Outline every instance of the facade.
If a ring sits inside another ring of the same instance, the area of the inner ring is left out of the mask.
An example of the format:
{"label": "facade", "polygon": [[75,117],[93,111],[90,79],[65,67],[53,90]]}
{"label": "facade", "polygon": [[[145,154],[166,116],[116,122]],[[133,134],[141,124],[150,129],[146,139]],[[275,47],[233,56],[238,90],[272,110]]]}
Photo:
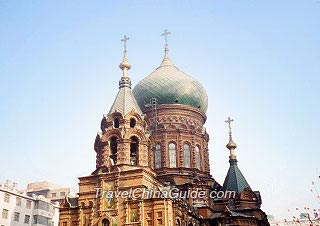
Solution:
{"label": "facade", "polygon": [[26,191],[21,190],[17,190],[16,183],[12,184],[9,180],[5,184],[0,184],[0,209],[1,213],[0,218],[0,226],[18,226],[23,225],[28,226],[58,226],[59,214],[59,204],[57,203],[53,204],[47,199],[41,195],[37,196],[37,195],[28,196]]}
{"label": "facade", "polygon": [[[131,81],[127,71],[132,67],[127,61],[126,37],[122,40],[125,44],[124,58],[120,65],[122,73],[119,83],[119,90],[114,102],[108,114],[103,117],[100,127],[102,131],[97,134],[94,145],[94,149],[96,153],[96,168],[89,176],[79,177],[79,190],[78,197],[74,198],[67,197],[60,207],[60,226],[88,225],[99,226],[152,226],[163,225],[167,226],[214,225],[269,225],[265,213],[260,209],[261,199],[259,192],[253,192],[238,168],[236,158],[234,154],[235,144],[232,140],[231,127],[229,141],[227,146],[230,150],[230,168],[223,186],[216,182],[210,173],[208,142],[209,137],[204,126],[207,117],[205,113],[208,105],[208,97],[202,85],[196,80],[178,69],[172,62],[168,56],[168,48],[166,43],[164,59],[158,68],[142,80],[131,91]],[[235,195],[229,198],[212,196],[211,194],[230,191]],[[165,38],[170,33],[164,32]]]}

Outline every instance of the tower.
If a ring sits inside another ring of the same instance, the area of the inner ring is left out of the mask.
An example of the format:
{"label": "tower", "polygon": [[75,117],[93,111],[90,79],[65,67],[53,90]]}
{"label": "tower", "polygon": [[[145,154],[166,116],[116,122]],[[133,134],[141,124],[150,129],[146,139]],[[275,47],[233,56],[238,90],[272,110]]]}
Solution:
{"label": "tower", "polygon": [[208,142],[209,142],[209,137],[204,126],[206,119],[206,113],[208,102],[208,98],[205,90],[199,82],[179,69],[174,65],[169,57],[168,52],[167,35],[171,33],[166,31],[162,34],[165,38],[164,57],[159,67],[153,72],[140,81],[133,89],[133,94],[146,117],[148,128],[150,130],[155,142],[154,153],[154,169],[157,174],[157,178],[163,183],[177,188],[181,190],[193,191],[202,190],[208,194],[206,199],[188,198],[188,203],[199,208],[212,209],[212,204],[209,195],[212,188],[216,184],[210,173]]}
{"label": "tower", "polygon": [[150,150],[150,135],[146,134],[146,123],[143,115],[131,91],[131,80],[128,74],[128,70],[130,70],[131,66],[128,62],[127,57],[127,50],[126,43],[128,39],[126,36],[122,40],[124,43],[124,52],[123,59],[119,66],[123,73],[119,83],[119,91],[108,114],[103,117],[101,124],[101,133],[98,133],[95,144],[95,149],[97,154],[96,161],[96,165],[97,169],[104,168],[115,165],[121,168],[129,165],[133,167],[134,166],[140,167],[149,166],[150,161],[149,157],[153,155]]}
{"label": "tower", "polygon": [[269,224],[267,219],[267,215],[261,210],[262,199],[261,201],[260,191],[253,191],[245,178],[240,170],[238,166],[238,162],[237,158],[235,154],[235,149],[237,148],[237,144],[233,141],[231,123],[234,121],[229,116],[225,122],[228,123],[229,133],[229,141],[226,146],[230,150],[229,160],[230,166],[226,176],[225,180],[221,189],[225,195],[224,197],[217,197],[213,200],[214,204],[214,213],[211,217],[213,225],[222,225],[226,224],[235,225],[255,225],[268,226]]}

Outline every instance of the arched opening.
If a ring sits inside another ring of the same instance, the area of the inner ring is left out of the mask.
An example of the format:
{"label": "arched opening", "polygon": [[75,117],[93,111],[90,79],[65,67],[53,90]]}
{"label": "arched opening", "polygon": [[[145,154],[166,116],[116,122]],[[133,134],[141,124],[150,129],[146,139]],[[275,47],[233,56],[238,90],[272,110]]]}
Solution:
{"label": "arched opening", "polygon": [[110,158],[112,159],[114,164],[118,163],[117,162],[117,138],[113,136],[113,137],[110,138],[110,147],[111,153]]}
{"label": "arched opening", "polygon": [[102,226],[109,226],[110,225],[110,221],[107,219],[103,219],[102,222]]}
{"label": "arched opening", "polygon": [[134,128],[136,124],[136,120],[134,118],[130,118],[130,128]]}
{"label": "arched opening", "polygon": [[119,118],[114,118],[114,128],[119,128],[119,123],[120,125],[119,121]]}
{"label": "arched opening", "polygon": [[138,153],[139,141],[137,137],[133,136],[132,138],[131,136],[130,149],[130,164],[133,165],[137,165],[138,155]]}
{"label": "arched opening", "polygon": [[184,166],[188,168],[190,168],[190,145],[186,143],[184,145]]}
{"label": "arched opening", "polygon": [[156,169],[161,168],[161,148],[160,144],[156,144],[155,149],[155,167]]}
{"label": "arched opening", "polygon": [[170,143],[169,146],[169,167],[172,168],[176,167],[176,145],[174,143]]}
{"label": "arched opening", "polygon": [[199,146],[196,146],[195,149],[195,156],[196,164],[196,168],[200,170],[201,166],[200,151]]}

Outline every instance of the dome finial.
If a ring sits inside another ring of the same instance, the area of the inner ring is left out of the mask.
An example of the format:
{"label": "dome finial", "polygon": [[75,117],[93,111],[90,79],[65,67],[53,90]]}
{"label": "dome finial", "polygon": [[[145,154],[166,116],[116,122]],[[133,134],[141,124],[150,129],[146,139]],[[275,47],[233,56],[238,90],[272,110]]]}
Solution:
{"label": "dome finial", "polygon": [[123,77],[128,77],[127,72],[131,67],[132,66],[128,63],[127,56],[127,42],[129,39],[130,38],[125,35],[124,34],[124,38],[120,41],[124,43],[124,48],[123,59],[119,66],[123,71]]}
{"label": "dome finial", "polygon": [[160,35],[163,36],[164,36],[165,43],[164,47],[165,45],[165,55],[163,60],[161,66],[173,65],[168,56],[168,45],[167,38],[169,34],[170,34],[172,33],[167,31],[169,30],[165,29],[164,31],[165,32]]}
{"label": "dome finial", "polygon": [[164,31],[165,32],[160,35],[165,37],[165,57],[163,58],[168,58],[168,45],[167,38],[170,33],[171,35],[171,32],[168,32],[166,28]]}
{"label": "dome finial", "polygon": [[232,133],[231,122],[235,121],[229,117],[228,117],[226,121],[224,122],[228,123],[229,131],[229,141],[227,145],[225,146],[230,150],[230,154],[229,158],[232,159],[236,159],[236,155],[234,153],[234,149],[238,146],[234,142],[232,138]]}

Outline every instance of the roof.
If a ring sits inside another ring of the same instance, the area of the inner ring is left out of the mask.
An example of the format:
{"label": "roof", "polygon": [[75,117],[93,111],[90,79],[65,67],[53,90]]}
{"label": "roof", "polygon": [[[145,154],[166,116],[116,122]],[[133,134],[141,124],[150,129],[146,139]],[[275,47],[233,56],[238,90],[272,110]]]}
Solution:
{"label": "roof", "polygon": [[230,166],[226,177],[223,186],[223,190],[226,191],[235,191],[239,193],[239,194],[244,190],[247,188],[247,189],[251,190],[251,189],[248,183],[238,167],[236,159],[230,159],[229,162],[230,162]]}
{"label": "roof", "polygon": [[122,77],[120,81],[119,82],[119,90],[114,102],[109,112],[109,114],[116,112],[120,112],[124,117],[129,111],[133,110],[142,116],[142,112],[135,99],[132,93],[131,88],[131,81],[129,77]]}
{"label": "roof", "polygon": [[204,112],[206,112],[208,105],[208,98],[205,90],[200,82],[183,72],[173,65],[169,58],[165,57],[161,65],[153,72],[149,75],[143,79],[135,86],[133,90],[133,94],[137,101],[141,109],[144,109],[145,104],[148,104],[152,98],[156,98],[159,105],[164,104],[180,104],[190,106],[198,109]]}
{"label": "roof", "polygon": [[231,210],[229,210],[229,211],[231,215],[231,216],[236,217],[244,217],[248,218],[249,217],[254,217],[252,216],[251,216],[238,212]]}
{"label": "roof", "polygon": [[78,207],[78,197],[68,197],[67,195],[66,199],[67,197],[67,201],[71,208],[72,207]]}

